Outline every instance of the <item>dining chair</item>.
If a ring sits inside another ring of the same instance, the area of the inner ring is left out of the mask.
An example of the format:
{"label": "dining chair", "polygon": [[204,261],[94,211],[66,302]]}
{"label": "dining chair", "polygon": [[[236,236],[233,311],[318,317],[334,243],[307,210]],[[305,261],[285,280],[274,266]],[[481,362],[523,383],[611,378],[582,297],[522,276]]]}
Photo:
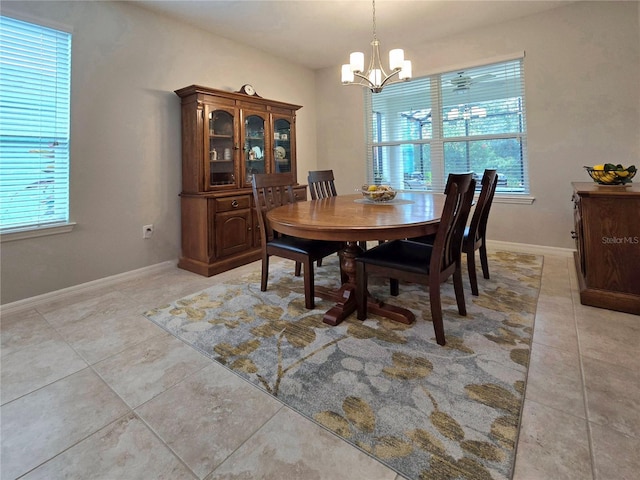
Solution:
{"label": "dining chair", "polygon": [[[293,260],[302,266],[304,282],[305,307],[312,310],[315,306],[314,295],[314,272],[313,263],[319,259],[339,251],[343,246],[343,242],[313,240],[284,235],[272,229],[267,218],[267,212],[274,208],[294,202],[293,187],[291,183],[291,176],[287,174],[252,174],[252,187],[260,232],[262,255],[261,291],[267,291],[269,263],[269,256],[276,256]],[[296,275],[299,271],[296,267]]]}
{"label": "dining chair", "polygon": [[[335,179],[333,170],[319,170],[315,171],[309,171],[307,180],[310,193],[312,200],[326,198],[338,195],[335,186]],[[367,249],[367,241],[362,241],[357,243],[363,250]],[[321,266],[323,260],[320,259],[317,264]]]}
{"label": "dining chair", "polygon": [[330,197],[338,195],[335,186],[335,180],[333,170],[317,170],[317,171],[308,171],[308,185],[312,201],[313,200]]}
{"label": "dining chair", "polygon": [[363,320],[367,318],[368,278],[371,274],[390,278],[390,295],[397,296],[399,292],[399,280],[428,285],[431,314],[437,343],[445,346],[445,338],[442,313],[440,285],[452,277],[459,314],[466,317],[466,309],[461,270],[461,251],[463,235],[473,199],[475,184],[472,173],[449,175],[445,189],[446,199],[433,245],[409,240],[395,240],[386,242],[364,252],[356,257],[356,271],[357,285],[356,289],[357,311],[357,318]]}
{"label": "dining chair", "polygon": [[466,255],[470,282],[473,295],[478,296],[479,295],[477,278],[476,274],[475,251],[478,250],[482,268],[483,276],[486,280],[490,278],[486,245],[486,234],[488,219],[498,182],[498,177],[497,170],[489,169],[485,169],[482,180],[482,186],[479,198],[469,226],[465,231],[465,235],[463,239],[463,251]]}
{"label": "dining chair", "polygon": [[[479,295],[475,258],[475,251],[479,249],[479,255],[484,279],[490,279],[486,246],[486,233],[488,218],[492,203],[498,183],[498,177],[497,170],[493,169],[485,169],[481,182],[481,190],[469,226],[465,229],[462,246],[462,252],[466,255],[468,272],[472,294],[475,296]],[[433,244],[436,236],[433,235],[412,239],[420,242]]]}

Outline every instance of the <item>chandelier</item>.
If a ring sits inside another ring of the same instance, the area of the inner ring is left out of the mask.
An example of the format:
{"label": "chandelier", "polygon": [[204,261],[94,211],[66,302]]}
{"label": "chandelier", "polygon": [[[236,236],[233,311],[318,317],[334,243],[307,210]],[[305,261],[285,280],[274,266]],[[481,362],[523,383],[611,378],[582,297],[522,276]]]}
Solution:
{"label": "chandelier", "polygon": [[409,80],[412,76],[411,65],[410,61],[404,59],[404,51],[401,49],[394,49],[389,51],[389,66],[391,71],[387,74],[382,65],[379,49],[379,42],[377,38],[376,31],[375,0],[373,0],[373,39],[371,43],[372,51],[368,70],[364,73],[364,53],[360,52],[352,52],[350,55],[350,63],[342,65],[342,85],[359,85],[370,89],[374,93],[380,93],[385,85]]}

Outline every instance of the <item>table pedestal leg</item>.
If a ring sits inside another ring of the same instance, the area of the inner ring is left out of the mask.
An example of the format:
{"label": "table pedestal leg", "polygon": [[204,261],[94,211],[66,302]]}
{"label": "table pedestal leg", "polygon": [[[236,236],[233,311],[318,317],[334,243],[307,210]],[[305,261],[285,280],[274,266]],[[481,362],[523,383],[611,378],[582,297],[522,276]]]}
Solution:
{"label": "table pedestal leg", "polygon": [[[355,257],[363,251],[356,242],[348,242],[346,247],[339,253],[342,271],[348,279],[337,291],[320,286],[315,287],[315,294],[321,298],[336,302],[334,306],[325,313],[323,320],[328,325],[336,326],[357,309],[356,296],[356,270]],[[369,313],[379,315],[401,323],[410,324],[415,320],[414,314],[409,310],[384,303],[369,295],[367,308]]]}
{"label": "table pedestal leg", "polygon": [[315,287],[315,294],[322,298],[336,302],[335,306],[325,313],[323,321],[328,324],[334,326],[340,323],[353,312],[356,310],[356,273],[355,258],[362,250],[356,242],[348,242],[346,247],[339,252],[341,268],[346,277],[346,282],[342,284],[341,288],[337,290],[333,290],[320,286]]}

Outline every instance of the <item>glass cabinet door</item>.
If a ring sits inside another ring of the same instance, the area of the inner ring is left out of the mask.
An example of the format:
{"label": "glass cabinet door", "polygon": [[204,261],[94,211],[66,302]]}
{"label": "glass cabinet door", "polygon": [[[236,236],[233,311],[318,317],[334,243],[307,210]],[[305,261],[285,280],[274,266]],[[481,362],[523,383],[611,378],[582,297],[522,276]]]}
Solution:
{"label": "glass cabinet door", "polygon": [[234,172],[234,119],[232,113],[224,110],[213,110],[208,113],[208,165],[210,186],[218,186],[231,185],[235,186],[236,182]]}
{"label": "glass cabinet door", "polygon": [[291,172],[292,158],[291,144],[292,140],[291,124],[289,120],[281,118],[274,119],[274,150],[275,172],[278,173],[287,173]]}
{"label": "glass cabinet door", "polygon": [[265,131],[266,119],[257,114],[246,114],[244,118],[244,147],[243,151],[245,168],[244,167],[245,177],[245,185],[250,186],[252,179],[252,174],[257,173],[267,173],[266,164],[266,152]]}

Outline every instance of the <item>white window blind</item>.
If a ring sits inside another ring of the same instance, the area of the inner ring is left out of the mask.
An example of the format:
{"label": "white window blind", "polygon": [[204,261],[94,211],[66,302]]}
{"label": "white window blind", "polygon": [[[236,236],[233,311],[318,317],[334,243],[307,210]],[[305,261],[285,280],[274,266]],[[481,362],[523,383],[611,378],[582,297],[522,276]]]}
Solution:
{"label": "white window blind", "polygon": [[36,229],[69,222],[69,155],[71,34],[0,15],[0,232],[4,234],[23,230]]}
{"label": "white window blind", "polygon": [[367,145],[368,181],[389,184],[398,189],[414,189],[440,192],[444,190],[448,174],[474,171],[480,180],[485,168],[497,168],[499,176],[498,194],[529,194],[529,186],[526,156],[526,133],[523,62],[522,58],[514,60],[438,74],[388,86],[380,93],[365,92],[365,110],[367,114]]}

